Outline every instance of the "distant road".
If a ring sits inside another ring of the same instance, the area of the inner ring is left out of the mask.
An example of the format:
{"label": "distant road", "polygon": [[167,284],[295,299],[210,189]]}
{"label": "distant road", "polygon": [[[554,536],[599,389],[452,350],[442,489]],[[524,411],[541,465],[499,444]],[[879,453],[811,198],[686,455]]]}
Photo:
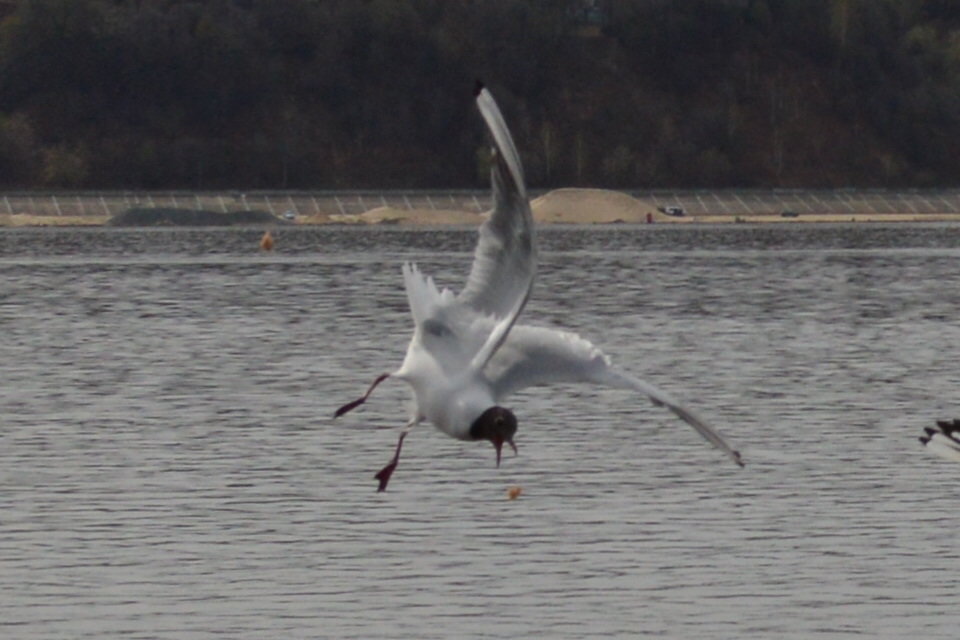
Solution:
{"label": "distant road", "polygon": [[[134,207],[170,207],[224,211],[259,209],[280,215],[290,210],[299,217],[320,214],[359,214],[374,208],[386,206],[399,209],[420,209],[484,211],[490,208],[490,192],[485,190],[351,190],[317,191],[112,191],[0,192],[0,214],[22,214],[60,216],[112,216]],[[804,214],[960,214],[960,188],[912,190],[850,189],[818,190],[786,189],[709,190],[622,190],[657,207],[680,206],[691,216],[710,215],[751,216],[789,213]],[[543,193],[534,191],[533,197]]]}

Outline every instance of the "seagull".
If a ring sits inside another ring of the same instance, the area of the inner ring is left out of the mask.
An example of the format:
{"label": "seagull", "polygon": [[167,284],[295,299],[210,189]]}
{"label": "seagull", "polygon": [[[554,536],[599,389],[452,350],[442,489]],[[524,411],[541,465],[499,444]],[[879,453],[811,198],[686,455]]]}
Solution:
{"label": "seagull", "polygon": [[405,436],[418,424],[427,421],[448,435],[463,441],[490,441],[495,448],[498,468],[504,443],[517,453],[514,437],[519,427],[514,413],[500,404],[513,393],[535,385],[581,382],[632,390],[647,395],[655,405],[667,408],[742,467],[741,455],[729,446],[709,424],[661,390],[614,367],[610,358],[592,343],[571,332],[516,324],[530,296],[538,263],[534,225],[519,155],[501,112],[488,89],[479,81],[473,94],[493,146],[491,176],[494,207],[479,229],[479,237],[467,283],[459,294],[437,287],[432,278],[422,274],[415,264],[404,263],[402,273],[415,329],[400,369],[377,376],[364,395],[337,409],[334,419],[364,404],[376,387],[389,377],[408,383],[414,395],[414,408],[400,435],[392,460],[374,477],[379,481],[378,491],[384,491],[398,463]]}
{"label": "seagull", "polygon": [[960,420],[955,419],[951,421],[936,420],[937,428],[925,427],[925,435],[918,438],[928,451],[948,460],[955,461],[960,461]]}

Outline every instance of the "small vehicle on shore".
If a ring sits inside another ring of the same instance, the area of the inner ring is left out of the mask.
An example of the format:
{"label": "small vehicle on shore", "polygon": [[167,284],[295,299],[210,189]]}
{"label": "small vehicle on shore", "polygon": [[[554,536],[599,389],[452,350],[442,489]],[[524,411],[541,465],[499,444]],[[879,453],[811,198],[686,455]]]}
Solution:
{"label": "small vehicle on shore", "polygon": [[667,206],[665,207],[658,207],[659,211],[667,215],[675,217],[682,217],[686,215],[685,208],[678,206]]}

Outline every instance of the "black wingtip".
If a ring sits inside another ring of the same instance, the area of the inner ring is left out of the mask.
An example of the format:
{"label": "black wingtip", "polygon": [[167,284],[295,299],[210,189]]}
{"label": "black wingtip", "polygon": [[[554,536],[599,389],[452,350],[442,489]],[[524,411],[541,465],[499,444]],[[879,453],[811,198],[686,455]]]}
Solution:
{"label": "black wingtip", "polygon": [[917,439],[925,446],[930,442],[930,438],[921,436]]}
{"label": "black wingtip", "polygon": [[473,93],[474,97],[478,97],[485,87],[484,83],[478,78],[475,82]]}
{"label": "black wingtip", "polygon": [[936,423],[939,428],[947,435],[953,437],[954,433],[960,430],[960,420],[953,419],[955,420],[937,420]]}

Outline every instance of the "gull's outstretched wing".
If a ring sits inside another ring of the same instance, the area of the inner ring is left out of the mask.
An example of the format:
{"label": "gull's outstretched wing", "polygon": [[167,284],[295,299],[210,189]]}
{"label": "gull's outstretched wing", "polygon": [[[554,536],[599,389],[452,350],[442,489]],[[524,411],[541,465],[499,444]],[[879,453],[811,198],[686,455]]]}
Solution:
{"label": "gull's outstretched wing", "polygon": [[494,100],[485,88],[477,86],[476,101],[493,143],[495,161],[491,172],[495,207],[481,227],[473,264],[466,286],[458,297],[446,289],[439,290],[431,278],[425,276],[413,265],[404,265],[404,280],[416,330],[408,355],[408,364],[400,370],[408,371],[417,360],[409,354],[425,350],[447,374],[467,370],[480,372],[506,338],[530,295],[536,266],[536,252],[532,217],[526,193],[520,160],[508,129]]}
{"label": "gull's outstretched wing", "polygon": [[564,382],[585,382],[638,391],[646,395],[658,406],[664,406],[692,427],[714,446],[724,452],[738,465],[743,466],[739,452],[731,448],[708,423],[660,389],[614,368],[608,356],[588,341],[572,333],[525,326],[515,326],[507,339],[491,360],[487,368],[487,375],[494,387],[495,396],[499,400],[511,393],[530,386]]}
{"label": "gull's outstretched wing", "polygon": [[494,99],[482,85],[478,85],[476,93],[477,106],[483,118],[493,145],[494,161],[491,171],[494,207],[486,221],[481,225],[473,263],[466,285],[456,300],[479,314],[494,317],[495,324],[485,344],[471,365],[476,369],[482,368],[503,342],[527,301],[531,291],[536,269],[536,247],[533,220],[528,200],[520,159],[510,133]]}
{"label": "gull's outstretched wing", "polygon": [[937,420],[937,429],[930,427],[925,428],[925,435],[918,438],[930,452],[951,461],[960,461],[960,420],[946,421]]}

